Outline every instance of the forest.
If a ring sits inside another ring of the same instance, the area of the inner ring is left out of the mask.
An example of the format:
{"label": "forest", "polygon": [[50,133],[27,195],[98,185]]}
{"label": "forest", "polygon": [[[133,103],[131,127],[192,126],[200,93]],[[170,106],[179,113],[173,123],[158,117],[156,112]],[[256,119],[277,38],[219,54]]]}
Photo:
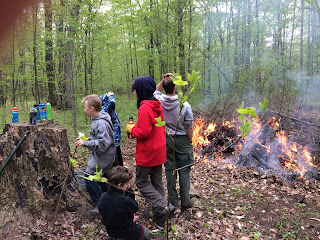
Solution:
{"label": "forest", "polygon": [[[202,117],[209,121],[223,122],[225,117],[236,117],[236,109],[244,102],[246,106],[259,107],[258,102],[269,101],[268,116],[274,114],[285,119],[281,126],[297,139],[304,137],[304,144],[312,143],[312,159],[316,162],[319,180],[301,180],[297,183],[243,169],[236,173],[225,168],[219,169],[212,165],[197,164],[194,168],[192,177],[197,203],[190,217],[182,215],[173,220],[170,239],[316,239],[320,237],[320,196],[318,192],[320,175],[320,35],[320,4],[317,0],[74,0],[34,0],[29,6],[25,7],[14,24],[7,27],[6,37],[0,37],[0,134],[4,125],[11,121],[12,107],[18,107],[21,121],[27,121],[30,108],[41,102],[50,102],[53,109],[53,118],[55,122],[67,128],[69,143],[72,151],[79,131],[88,133],[90,125],[88,118],[84,116],[80,100],[87,95],[114,92],[117,99],[117,110],[123,129],[123,154],[130,168],[134,169],[134,162],[128,162],[134,158],[134,142],[126,137],[124,129],[130,115],[137,119],[137,111],[130,84],[138,76],[152,76],[157,84],[165,73],[171,72],[185,80],[194,69],[201,76],[188,100],[192,107],[195,118]],[[56,235],[46,232],[47,221],[41,218],[32,229],[21,229],[21,239],[102,239],[106,237],[97,219],[79,220],[71,214],[61,218],[64,222]],[[147,205],[140,199],[143,206],[139,217],[143,223],[148,222]],[[85,165],[88,153],[81,151],[78,156],[80,164]],[[0,240],[6,231],[0,223]],[[154,233],[156,239],[163,239],[165,234]],[[264,217],[261,211],[266,211],[271,214]],[[242,216],[250,217],[241,223]],[[206,145],[200,147],[208,152]]]}

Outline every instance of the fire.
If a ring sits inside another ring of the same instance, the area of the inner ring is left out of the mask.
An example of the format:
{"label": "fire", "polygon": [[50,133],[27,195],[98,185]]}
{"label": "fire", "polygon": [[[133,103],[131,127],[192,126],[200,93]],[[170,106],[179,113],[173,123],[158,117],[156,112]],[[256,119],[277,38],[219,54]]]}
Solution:
{"label": "fire", "polygon": [[[226,150],[217,154],[220,150],[224,148],[237,137],[239,126],[236,126],[235,121],[225,121],[220,124],[216,123],[208,123],[202,118],[196,119],[193,128],[193,143],[195,160],[213,164],[221,168],[227,168],[232,170],[236,170],[236,163],[239,159],[239,155],[248,155],[251,150],[248,150],[248,146],[254,147],[255,151],[260,154],[262,154],[257,157],[263,159],[266,165],[270,162],[275,162],[278,164],[270,164],[270,168],[282,166],[283,170],[292,172],[296,172],[300,174],[300,178],[304,176],[308,169],[318,167],[314,165],[315,158],[308,151],[306,146],[303,147],[296,143],[290,141],[284,130],[279,129],[280,125],[279,120],[273,117],[264,125],[259,119],[252,119],[252,129],[245,139],[240,142],[229,151],[227,155]],[[269,126],[270,132],[274,133],[270,138],[263,136],[269,130],[265,128]],[[232,136],[227,132],[233,132],[236,134]]]}

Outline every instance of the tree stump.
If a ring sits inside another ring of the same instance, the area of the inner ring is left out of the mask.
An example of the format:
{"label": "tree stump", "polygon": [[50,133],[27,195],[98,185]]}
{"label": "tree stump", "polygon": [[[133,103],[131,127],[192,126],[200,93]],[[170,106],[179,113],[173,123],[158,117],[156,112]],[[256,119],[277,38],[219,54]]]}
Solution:
{"label": "tree stump", "polygon": [[[36,125],[30,125],[27,123],[10,123],[5,125],[3,133],[0,136],[0,166],[4,165],[3,164],[25,134],[29,131],[30,133],[0,175],[0,226],[4,226],[7,222],[15,222],[24,219],[28,216],[39,217],[45,212],[53,218],[54,214],[66,175],[69,163],[70,149],[67,136],[67,132],[65,128],[54,124],[52,120],[48,121],[38,121]],[[70,181],[73,179],[71,175],[68,179],[60,207],[63,210],[69,210],[80,205],[87,200],[80,197],[75,181]]]}

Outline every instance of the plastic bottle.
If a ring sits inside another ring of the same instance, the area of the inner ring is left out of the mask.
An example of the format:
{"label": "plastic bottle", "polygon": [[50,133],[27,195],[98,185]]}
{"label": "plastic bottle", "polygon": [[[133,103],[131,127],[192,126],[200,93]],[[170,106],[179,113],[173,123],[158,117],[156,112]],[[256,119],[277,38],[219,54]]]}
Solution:
{"label": "plastic bottle", "polygon": [[47,117],[46,106],[45,102],[41,102],[39,105],[40,111],[40,118],[41,120],[45,120]]}
{"label": "plastic bottle", "polygon": [[35,109],[36,107],[37,112],[36,117],[36,121],[37,121],[41,120],[40,115],[40,111],[39,104],[35,104],[34,107]]}
{"label": "plastic bottle", "polygon": [[37,109],[36,108],[32,108],[30,109],[29,118],[29,124],[32,125],[36,125],[36,124]]}
{"label": "plastic bottle", "polygon": [[16,123],[19,122],[19,115],[18,108],[17,107],[13,107],[12,112],[12,123]]}
{"label": "plastic bottle", "polygon": [[48,120],[51,120],[52,118],[52,108],[50,103],[46,103],[47,117]]}
{"label": "plastic bottle", "polygon": [[[127,124],[134,124],[133,119],[133,118],[131,115],[129,118],[129,123]],[[132,134],[130,133],[128,133],[128,138],[131,139],[132,138]]]}

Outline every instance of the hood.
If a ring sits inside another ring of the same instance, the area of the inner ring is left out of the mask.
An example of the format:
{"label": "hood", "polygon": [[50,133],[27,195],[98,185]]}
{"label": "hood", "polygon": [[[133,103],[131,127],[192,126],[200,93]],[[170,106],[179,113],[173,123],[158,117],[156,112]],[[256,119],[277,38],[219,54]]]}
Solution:
{"label": "hood", "polygon": [[163,109],[167,111],[172,111],[172,110],[177,108],[178,106],[179,108],[179,102],[177,94],[176,96],[172,96],[162,95],[161,101]]}
{"label": "hood", "polygon": [[153,78],[150,76],[143,76],[135,78],[135,87],[138,99],[137,103],[138,109],[140,106],[141,101],[146,100],[155,100],[155,97],[154,99],[153,94],[156,89],[156,85]]}
{"label": "hood", "polygon": [[143,105],[147,105],[149,106],[155,111],[156,115],[160,116],[162,112],[162,109],[161,102],[157,100],[153,101],[155,100],[146,100],[142,102],[141,101],[141,106]]}
{"label": "hood", "polygon": [[92,121],[97,120],[103,119],[104,120],[108,122],[109,122],[110,125],[113,126],[112,124],[110,115],[106,112],[100,112],[102,113],[97,116],[92,118]]}

